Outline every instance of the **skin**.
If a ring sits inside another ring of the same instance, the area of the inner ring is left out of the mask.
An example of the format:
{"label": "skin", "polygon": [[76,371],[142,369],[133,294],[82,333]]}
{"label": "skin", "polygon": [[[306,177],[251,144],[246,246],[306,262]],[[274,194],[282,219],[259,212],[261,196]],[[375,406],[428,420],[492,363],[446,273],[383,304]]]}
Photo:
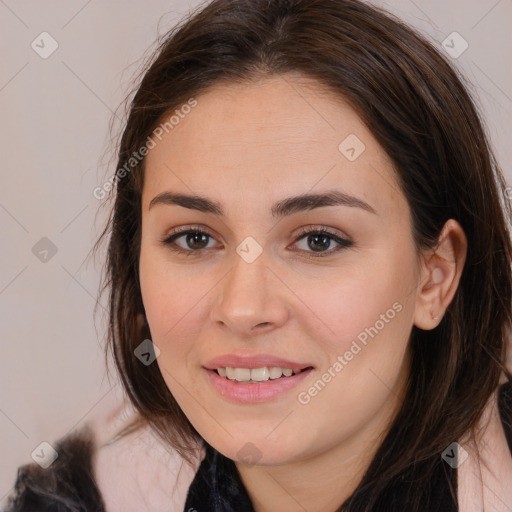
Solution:
{"label": "skin", "polygon": [[[317,83],[298,74],[288,74],[245,84],[219,84],[196,98],[198,103],[148,154],[143,192],[140,267],[141,292],[152,338],[161,351],[157,363],[170,390],[197,431],[220,452],[234,460],[257,512],[280,510],[309,512],[335,510],[356,488],[400,404],[408,369],[407,344],[413,325],[430,330],[439,323],[456,290],[466,255],[466,240],[460,225],[451,219],[443,229],[437,250],[418,254],[413,241],[410,210],[396,179],[391,161],[350,105]],[[202,366],[211,358],[224,354],[256,354],[264,352],[316,367],[301,385],[261,404],[235,404],[225,399],[212,387]],[[269,212],[274,203],[290,196],[333,190],[343,191],[369,203],[376,213],[355,207],[337,205],[293,213],[278,221]],[[298,402],[297,393],[308,390],[350,347],[359,334],[374,324],[397,302],[402,308],[306,405]],[[166,191],[202,195],[221,203],[226,213],[224,218],[176,205],[148,205],[155,196]],[[210,235],[201,247],[183,236],[174,242],[184,250],[197,251],[191,256],[181,255],[160,242],[173,228],[200,224]],[[300,227],[323,228],[354,243],[336,252],[337,242],[319,245],[326,257],[315,257],[315,241],[297,237]],[[366,148],[355,161],[349,161],[337,147],[349,134],[356,134]],[[263,250],[256,260],[248,264],[235,250],[248,235],[254,238]],[[256,447],[255,464],[242,463],[240,450]]]}

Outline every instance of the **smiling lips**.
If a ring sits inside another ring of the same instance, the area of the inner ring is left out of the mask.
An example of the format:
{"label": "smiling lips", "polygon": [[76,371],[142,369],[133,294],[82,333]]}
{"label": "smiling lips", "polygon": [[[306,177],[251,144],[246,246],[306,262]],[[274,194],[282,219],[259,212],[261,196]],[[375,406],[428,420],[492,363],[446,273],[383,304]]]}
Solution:
{"label": "smiling lips", "polygon": [[217,357],[209,361],[205,366],[207,369],[214,370],[222,377],[240,382],[263,382],[280,378],[284,375],[285,377],[289,377],[313,366],[290,361],[267,354],[262,354],[250,356],[244,356],[232,354]]}
{"label": "smiling lips", "polygon": [[297,363],[267,354],[262,354],[255,356],[243,356],[232,354],[217,357],[209,361],[204,367],[207,371],[211,383],[223,397],[239,403],[260,402],[268,400],[293,387],[313,370],[313,365],[306,363]]}

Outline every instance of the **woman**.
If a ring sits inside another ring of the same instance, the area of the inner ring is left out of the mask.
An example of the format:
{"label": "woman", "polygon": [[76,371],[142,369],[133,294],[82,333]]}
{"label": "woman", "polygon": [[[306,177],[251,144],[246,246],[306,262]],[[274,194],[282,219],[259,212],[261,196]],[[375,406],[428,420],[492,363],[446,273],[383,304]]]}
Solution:
{"label": "woman", "polygon": [[[511,373],[505,364],[511,300],[511,249],[504,181],[471,98],[449,63],[436,49],[396,18],[370,5],[353,0],[213,0],[168,35],[139,83],[120,144],[117,172],[98,195],[113,187],[114,207],[102,239],[110,232],[105,289],[110,290],[110,346],[127,395],[137,414],[133,424],[107,443],[83,433],[60,441],[57,461],[46,470],[22,467],[10,510],[140,510],[151,499],[145,510],[248,511],[442,511],[509,510],[512,505]],[[128,476],[146,467],[151,480],[161,478],[173,497],[156,499],[156,490],[119,487],[121,466]],[[110,461],[133,448],[132,441],[142,447],[118,466]],[[153,431],[158,435],[150,456],[143,448]],[[162,471],[147,461],[162,453]]]}

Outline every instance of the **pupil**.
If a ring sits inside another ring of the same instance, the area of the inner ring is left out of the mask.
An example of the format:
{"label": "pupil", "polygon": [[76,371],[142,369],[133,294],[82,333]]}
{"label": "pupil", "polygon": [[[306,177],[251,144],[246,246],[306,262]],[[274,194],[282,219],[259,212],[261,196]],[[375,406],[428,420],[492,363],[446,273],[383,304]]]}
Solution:
{"label": "pupil", "polygon": [[[192,233],[187,236],[187,244],[188,244],[190,248],[203,248],[202,243],[203,241],[205,246],[206,244],[207,246],[207,240],[205,239],[209,236],[208,235],[201,233]],[[200,247],[195,246],[196,242],[199,246]]]}
{"label": "pupil", "polygon": [[[317,245],[315,246],[321,245],[320,250],[324,249],[328,249],[330,244],[330,240],[329,236],[325,235],[315,234],[317,235],[311,235],[308,240],[313,241],[313,244]],[[315,251],[317,251],[314,246],[310,244],[310,248],[311,248]],[[319,240],[323,240],[320,243]]]}

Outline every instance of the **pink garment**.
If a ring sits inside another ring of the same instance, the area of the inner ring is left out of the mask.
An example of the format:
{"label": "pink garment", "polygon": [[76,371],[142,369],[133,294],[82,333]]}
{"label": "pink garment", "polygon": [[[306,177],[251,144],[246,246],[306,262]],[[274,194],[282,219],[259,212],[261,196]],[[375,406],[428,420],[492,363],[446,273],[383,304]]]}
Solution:
{"label": "pink garment", "polygon": [[468,453],[468,459],[458,467],[459,486],[458,495],[460,512],[512,512],[512,456],[508,446],[498,408],[496,391],[489,401],[478,427],[483,436],[477,446],[480,453],[481,463],[478,462],[474,443],[468,441],[468,436],[459,442]]}
{"label": "pink garment", "polygon": [[[97,447],[93,460],[93,465],[97,483],[102,494],[107,512],[183,512],[188,489],[205,454],[203,450],[198,449],[194,467],[189,466],[176,452],[168,447],[147,427],[131,433],[117,440],[115,436],[134,416],[133,408],[117,395],[109,398],[89,421],[95,436]],[[474,445],[468,437],[458,442],[468,453],[468,457],[458,468],[459,487],[458,491],[460,512],[512,512],[512,460],[497,407],[497,393],[490,400],[480,423],[484,435],[478,445],[483,463],[478,463]]]}
{"label": "pink garment", "polygon": [[149,427],[137,430],[118,439],[114,436],[135,417],[134,409],[125,401],[119,401],[119,396],[109,398],[89,423],[95,435],[97,449],[93,458],[93,467],[98,487],[102,495],[107,512],[183,512],[188,490],[205,452],[199,448],[195,467],[191,467],[176,451],[166,446]]}

